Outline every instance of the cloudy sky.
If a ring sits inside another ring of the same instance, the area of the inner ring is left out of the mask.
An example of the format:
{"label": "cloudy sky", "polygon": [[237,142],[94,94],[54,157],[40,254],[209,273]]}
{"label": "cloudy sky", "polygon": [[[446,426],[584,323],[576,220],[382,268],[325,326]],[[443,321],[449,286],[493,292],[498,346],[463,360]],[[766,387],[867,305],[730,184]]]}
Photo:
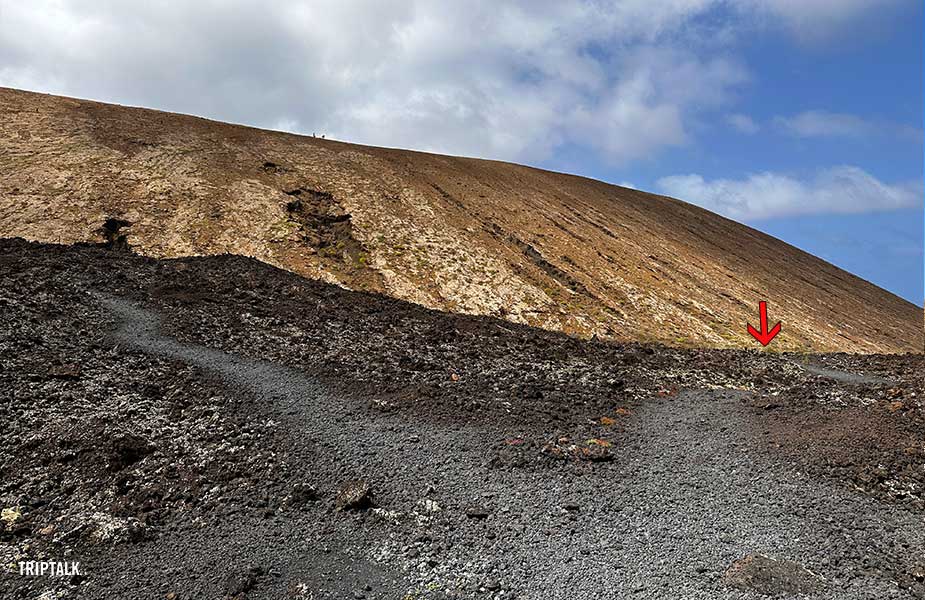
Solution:
{"label": "cloudy sky", "polygon": [[685,199],[773,234],[920,304],[923,298],[923,10],[921,0],[770,0],[458,1],[279,0],[273,3],[249,1],[0,0],[0,85],[195,114],[213,118],[364,143],[508,160],[585,175]]}

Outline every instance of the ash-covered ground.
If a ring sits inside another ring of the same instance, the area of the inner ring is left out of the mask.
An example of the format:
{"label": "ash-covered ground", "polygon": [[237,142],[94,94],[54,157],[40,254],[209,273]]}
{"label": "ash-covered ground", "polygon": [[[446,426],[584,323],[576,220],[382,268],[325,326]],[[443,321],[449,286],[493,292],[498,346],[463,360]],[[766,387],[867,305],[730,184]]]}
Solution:
{"label": "ash-covered ground", "polygon": [[[354,293],[235,256],[158,261],[102,248],[52,246],[2,239],[0,252],[0,594],[4,598],[693,598],[925,598],[925,373],[922,356],[787,355],[752,351],[687,350],[583,340],[487,318],[445,314],[375,295]],[[20,575],[20,561],[79,561],[80,574],[55,577]]]}

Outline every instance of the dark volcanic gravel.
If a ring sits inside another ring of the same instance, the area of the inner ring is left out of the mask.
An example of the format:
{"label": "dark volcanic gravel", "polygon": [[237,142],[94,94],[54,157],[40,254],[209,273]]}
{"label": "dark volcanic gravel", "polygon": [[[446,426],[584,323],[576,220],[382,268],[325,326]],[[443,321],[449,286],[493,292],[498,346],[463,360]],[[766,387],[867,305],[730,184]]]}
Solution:
{"label": "dark volcanic gravel", "polygon": [[[451,315],[306,280],[249,259],[233,257],[157,261],[119,252],[1,240],[0,247],[0,565],[0,596],[14,598],[374,598],[760,598],[764,594],[829,598],[925,598],[925,422],[922,356],[780,355],[759,352],[686,350],[580,340],[491,319]],[[82,575],[74,577],[21,577],[20,560],[80,560]]]}

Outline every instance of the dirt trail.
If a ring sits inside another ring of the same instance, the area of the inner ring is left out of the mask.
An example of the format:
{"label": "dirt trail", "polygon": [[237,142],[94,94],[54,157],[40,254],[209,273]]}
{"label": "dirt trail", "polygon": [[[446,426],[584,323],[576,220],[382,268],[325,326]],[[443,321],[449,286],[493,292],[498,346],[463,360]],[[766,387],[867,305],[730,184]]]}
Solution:
{"label": "dirt trail", "polygon": [[[132,559],[119,575],[87,587],[88,598],[121,597],[143,586],[188,597],[221,597],[226,575],[259,563],[263,570],[248,598],[311,597],[343,597],[353,594],[369,597],[443,597],[446,590],[519,598],[759,598],[759,594],[728,587],[722,574],[735,561],[753,553],[796,562],[818,576],[811,578],[818,598],[915,598],[916,591],[900,590],[893,579],[921,557],[925,536],[922,517],[800,473],[755,448],[753,426],[742,394],[731,392],[685,392],[648,403],[633,416],[611,462],[595,464],[593,469],[493,469],[486,449],[498,444],[497,432],[464,423],[452,427],[369,411],[361,399],[336,395],[312,378],[287,368],[177,341],[159,334],[157,315],[118,298],[97,298],[120,320],[117,341],[155,355],[181,360],[220,377],[232,389],[253,399],[255,418],[277,419],[291,436],[292,450],[310,462],[318,489],[329,494],[342,482],[358,478],[370,481],[382,510],[358,516],[316,508],[311,517],[286,512],[269,519],[242,514],[240,520],[176,531],[129,549]],[[116,550],[109,560],[90,567],[106,573],[128,550]],[[302,584],[318,594],[298,596]],[[165,572],[171,573],[169,590],[164,586]]]}
{"label": "dirt trail", "polygon": [[863,384],[878,385],[893,384],[894,381],[880,377],[870,376],[829,368],[807,362],[795,361],[790,361],[810,373],[831,379],[838,382],[852,384]]}

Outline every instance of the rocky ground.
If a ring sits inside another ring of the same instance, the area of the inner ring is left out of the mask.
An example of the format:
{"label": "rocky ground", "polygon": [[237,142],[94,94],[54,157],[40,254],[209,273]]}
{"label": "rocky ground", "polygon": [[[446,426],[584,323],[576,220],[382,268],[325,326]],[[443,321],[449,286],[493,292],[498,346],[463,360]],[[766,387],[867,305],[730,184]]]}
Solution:
{"label": "rocky ground", "polygon": [[[2,239],[0,259],[0,596],[6,598],[705,598],[813,597],[826,598],[925,598],[925,373],[922,356],[799,355],[741,351],[689,350],[578,339],[489,318],[451,315],[298,277],[250,259],[228,256],[159,261],[104,248],[53,246]],[[17,564],[24,560],[80,560],[80,576],[21,577]]]}

